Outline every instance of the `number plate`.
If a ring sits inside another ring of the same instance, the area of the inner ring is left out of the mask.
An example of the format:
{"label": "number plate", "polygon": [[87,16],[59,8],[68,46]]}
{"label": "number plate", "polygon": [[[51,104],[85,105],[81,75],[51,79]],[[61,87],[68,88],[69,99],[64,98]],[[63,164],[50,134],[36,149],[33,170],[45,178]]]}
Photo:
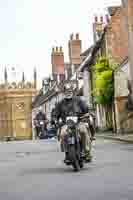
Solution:
{"label": "number plate", "polygon": [[69,137],[68,140],[68,144],[75,144],[75,138],[73,137]]}

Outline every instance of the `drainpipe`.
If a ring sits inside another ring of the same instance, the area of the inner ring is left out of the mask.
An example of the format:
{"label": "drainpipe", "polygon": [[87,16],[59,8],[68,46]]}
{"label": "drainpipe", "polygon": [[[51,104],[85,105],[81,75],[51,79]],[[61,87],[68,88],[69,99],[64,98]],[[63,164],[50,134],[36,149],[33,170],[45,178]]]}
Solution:
{"label": "drainpipe", "polygon": [[116,116],[115,103],[115,81],[114,76],[114,72],[113,70],[112,75],[113,89],[113,99],[112,97],[113,101],[113,111],[114,125],[114,133],[116,134],[117,133],[117,129]]}

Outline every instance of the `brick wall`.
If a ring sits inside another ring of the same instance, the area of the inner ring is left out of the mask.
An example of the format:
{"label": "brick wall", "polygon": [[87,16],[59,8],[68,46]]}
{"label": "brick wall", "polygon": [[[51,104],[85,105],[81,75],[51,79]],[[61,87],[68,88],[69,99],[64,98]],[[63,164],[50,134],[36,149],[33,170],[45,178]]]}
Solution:
{"label": "brick wall", "polygon": [[121,8],[121,13],[120,20],[121,18],[120,25],[120,39],[121,37],[120,43],[120,48],[121,46],[120,51],[121,60],[126,57],[128,56],[128,33],[127,28],[128,30],[127,15],[127,11],[125,7]]}
{"label": "brick wall", "polygon": [[109,22],[107,26],[107,30],[105,38],[106,38],[106,47],[107,55],[112,59],[114,63],[121,63],[128,55],[128,35],[127,26],[128,28],[127,21],[127,11],[125,7],[120,7],[116,6],[118,7],[109,7],[108,9],[111,17]]}
{"label": "brick wall", "polygon": [[113,15],[111,17],[112,36],[112,57],[115,63],[119,63],[123,61],[123,60],[128,54],[128,33],[126,29],[126,22],[125,18],[126,16],[126,12],[124,8],[120,7],[116,7],[114,10]]}
{"label": "brick wall", "polygon": [[133,48],[133,2],[132,0],[128,0],[125,5],[126,8],[127,6],[128,20],[128,30],[129,36],[128,34],[129,38],[129,42],[128,44],[129,50],[128,54],[129,52],[129,61],[130,65],[129,72],[130,70],[130,75],[129,79],[131,80],[131,84],[133,88],[133,52],[132,54]]}
{"label": "brick wall", "polygon": [[128,0],[128,16],[129,24],[132,26],[128,28],[131,28],[132,33],[133,31],[133,1],[132,0]]}

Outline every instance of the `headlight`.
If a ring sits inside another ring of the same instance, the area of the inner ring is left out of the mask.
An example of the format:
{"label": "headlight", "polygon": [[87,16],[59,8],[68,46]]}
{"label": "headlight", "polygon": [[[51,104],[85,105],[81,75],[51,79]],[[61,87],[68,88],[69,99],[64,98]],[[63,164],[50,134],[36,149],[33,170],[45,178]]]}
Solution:
{"label": "headlight", "polygon": [[91,116],[88,118],[90,119],[90,123],[93,124],[93,117]]}
{"label": "headlight", "polygon": [[60,123],[62,123],[62,119],[60,117],[59,122]]}
{"label": "headlight", "polygon": [[66,118],[67,121],[71,120],[76,123],[77,123],[78,119],[78,117],[76,116],[70,116]]}

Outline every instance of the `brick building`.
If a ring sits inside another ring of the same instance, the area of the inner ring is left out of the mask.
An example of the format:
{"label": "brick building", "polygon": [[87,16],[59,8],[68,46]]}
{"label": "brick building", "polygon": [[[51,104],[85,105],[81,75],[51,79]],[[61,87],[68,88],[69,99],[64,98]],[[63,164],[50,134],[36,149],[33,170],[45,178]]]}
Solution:
{"label": "brick building", "polygon": [[[98,38],[101,34],[104,29],[105,29],[105,31],[104,38],[100,47],[97,53],[96,58],[97,59],[101,56],[107,56],[113,65],[113,67],[115,70],[114,77],[115,83],[114,88],[115,86],[115,111],[113,111],[113,125],[117,130],[117,132],[119,132],[121,128],[120,127],[120,123],[122,119],[125,112],[125,103],[127,100],[128,91],[127,86],[127,82],[129,74],[128,54],[128,41],[127,20],[127,15],[126,8],[121,6],[116,6],[114,7],[110,7],[108,8],[109,14],[110,16],[106,15],[104,20],[101,16],[99,21],[98,17],[95,17],[95,21],[93,25],[93,30],[94,40],[95,44]],[[106,129],[106,120],[104,108],[101,106],[97,106],[97,113],[98,127],[104,129]],[[130,130],[130,127],[132,130],[132,121],[129,120],[129,121],[124,124],[124,128]]]}
{"label": "brick building", "polygon": [[119,51],[115,52],[117,55],[119,64],[115,71],[115,108],[116,114],[117,128],[117,132],[122,132],[120,131],[128,132],[132,132],[133,128],[133,118],[129,119],[128,117],[128,113],[126,107],[128,91],[127,84],[127,80],[131,80],[132,83],[133,75],[133,65],[132,52],[133,44],[132,46],[133,34],[133,29],[129,28],[133,26],[133,16],[132,18],[133,12],[133,2],[131,1],[123,1],[122,7],[118,9],[117,8],[114,16],[117,16],[116,13],[119,13],[120,24],[119,29],[119,33],[118,37],[115,38],[115,43],[120,46],[119,47]]}

